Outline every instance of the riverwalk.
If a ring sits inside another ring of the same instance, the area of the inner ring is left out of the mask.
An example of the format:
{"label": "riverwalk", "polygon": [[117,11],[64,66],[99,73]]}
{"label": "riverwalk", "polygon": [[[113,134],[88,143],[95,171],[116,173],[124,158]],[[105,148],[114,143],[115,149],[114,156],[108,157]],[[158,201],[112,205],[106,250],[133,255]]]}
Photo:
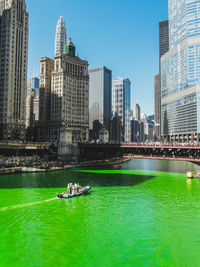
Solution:
{"label": "riverwalk", "polygon": [[131,159],[121,158],[123,159],[113,160],[114,159],[108,160],[96,160],[92,161],[82,162],[75,164],[69,164],[62,167],[55,167],[57,166],[47,168],[37,167],[20,167],[4,168],[0,168],[0,175],[8,174],[21,173],[31,173],[44,172],[48,172],[64,170],[75,168],[91,167],[98,166],[117,165],[122,164],[130,160]]}

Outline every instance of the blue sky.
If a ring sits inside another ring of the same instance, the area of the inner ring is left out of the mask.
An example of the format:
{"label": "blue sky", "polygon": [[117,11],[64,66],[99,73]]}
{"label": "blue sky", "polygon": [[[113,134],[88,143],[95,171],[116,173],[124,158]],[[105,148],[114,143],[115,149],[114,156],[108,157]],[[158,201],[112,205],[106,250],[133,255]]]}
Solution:
{"label": "blue sky", "polygon": [[54,53],[54,45],[55,33],[57,21],[61,15],[64,17],[67,28],[67,37],[71,37],[76,46],[77,52],[82,59],[88,59],[91,68],[104,65],[113,71],[113,77],[118,76],[130,79],[132,84],[132,105],[137,102],[139,103],[143,112],[149,115],[154,112],[154,75],[157,74],[159,61],[158,52],[158,22],[168,18],[168,0],[144,0],[140,1],[136,0],[84,0],[26,0],[30,19],[29,34],[29,66],[28,73],[29,77],[33,77],[35,69],[39,74],[40,57],[44,56],[53,57]]}

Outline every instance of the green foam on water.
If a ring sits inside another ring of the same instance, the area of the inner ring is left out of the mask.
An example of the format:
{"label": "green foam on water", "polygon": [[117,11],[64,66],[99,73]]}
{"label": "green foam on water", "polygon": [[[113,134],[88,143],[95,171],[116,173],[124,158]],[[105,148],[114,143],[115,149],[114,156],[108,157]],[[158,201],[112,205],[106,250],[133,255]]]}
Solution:
{"label": "green foam on water", "polygon": [[23,204],[15,205],[7,207],[4,207],[0,208],[0,212],[3,212],[9,210],[24,208],[36,205],[40,205],[41,204],[50,202],[55,200],[59,200],[58,199],[56,196],[55,198],[53,198],[41,201],[34,202]]}

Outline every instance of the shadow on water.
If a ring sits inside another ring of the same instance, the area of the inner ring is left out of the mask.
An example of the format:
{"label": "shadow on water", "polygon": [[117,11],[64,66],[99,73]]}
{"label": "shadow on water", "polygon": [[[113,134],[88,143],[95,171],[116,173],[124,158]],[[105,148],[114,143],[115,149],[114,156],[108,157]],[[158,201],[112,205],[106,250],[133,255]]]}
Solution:
{"label": "shadow on water", "polygon": [[86,172],[88,173],[75,172],[72,170],[67,170],[69,171],[53,172],[49,173],[19,174],[0,176],[0,189],[5,189],[9,188],[13,189],[18,188],[65,188],[69,182],[74,183],[79,183],[82,185],[90,185],[93,187],[97,187],[120,186],[134,186],[144,182],[156,177],[151,175],[145,175],[118,173],[94,173]]}

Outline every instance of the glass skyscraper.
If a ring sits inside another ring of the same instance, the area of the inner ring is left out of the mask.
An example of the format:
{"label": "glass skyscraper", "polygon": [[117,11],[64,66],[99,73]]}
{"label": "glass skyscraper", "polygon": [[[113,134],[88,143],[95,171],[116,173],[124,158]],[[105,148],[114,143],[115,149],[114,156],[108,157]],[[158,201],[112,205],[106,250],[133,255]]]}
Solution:
{"label": "glass skyscraper", "polygon": [[103,67],[100,67],[89,69],[89,78],[90,76],[89,85],[89,129],[93,129],[93,123],[94,121],[98,121],[108,130],[110,130],[110,125],[112,106],[112,71],[105,67],[105,66],[101,66]]}
{"label": "glass skyscraper", "polygon": [[131,83],[129,79],[124,79],[120,77],[116,77],[112,82],[112,109],[113,115],[116,115],[120,117],[122,122],[122,140],[125,142],[130,142],[131,140],[130,118],[131,95]]}
{"label": "glass skyscraper", "polygon": [[170,48],[168,52],[162,56],[161,61],[161,133],[168,141],[189,142],[196,140],[200,142],[200,0],[169,0],[169,40]]}

